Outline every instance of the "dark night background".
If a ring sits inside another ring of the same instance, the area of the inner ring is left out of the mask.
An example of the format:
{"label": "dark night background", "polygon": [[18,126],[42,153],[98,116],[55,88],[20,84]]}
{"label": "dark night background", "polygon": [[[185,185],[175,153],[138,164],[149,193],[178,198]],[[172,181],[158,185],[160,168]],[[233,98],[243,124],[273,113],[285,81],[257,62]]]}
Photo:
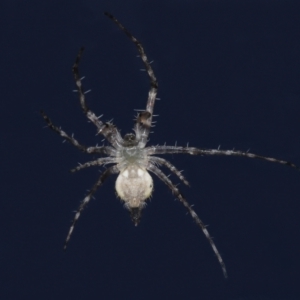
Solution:
{"label": "dark night background", "polygon": [[[71,92],[75,87],[71,67],[81,45],[86,47],[80,68],[81,74],[86,76],[84,87],[93,91],[86,96],[89,106],[106,121],[113,119],[124,135],[133,127],[134,109],[145,108],[149,84],[147,74],[139,71],[143,66],[132,43],[102,12],[110,11],[142,42],[159,82],[159,97],[154,112],[158,114],[156,130],[150,137],[150,144],[166,144],[190,145],[207,148],[237,149],[288,160],[300,165],[300,66],[299,1],[165,1],[122,1],[80,0],[72,1],[2,0],[1,7],[1,143],[1,194],[0,299],[180,299],[245,300],[300,300],[300,234],[299,171],[280,165],[250,159],[230,157],[200,157],[177,155],[165,157],[183,171],[191,184],[190,189],[181,184],[180,189],[206,224],[226,264],[229,278],[225,280],[218,262],[207,240],[180,203],[176,201],[166,186],[155,178],[155,190],[138,227],[134,227],[127,212],[115,195],[114,187],[115,177],[110,179],[98,192],[80,218],[66,252],[62,248],[75,209],[98,177],[98,169],[92,168],[70,175],[69,169],[92,158],[66,143],[47,127],[38,112],[43,108],[54,122],[86,145],[94,145],[102,140],[81,112],[77,95]],[[175,184],[180,180],[171,175]]]}

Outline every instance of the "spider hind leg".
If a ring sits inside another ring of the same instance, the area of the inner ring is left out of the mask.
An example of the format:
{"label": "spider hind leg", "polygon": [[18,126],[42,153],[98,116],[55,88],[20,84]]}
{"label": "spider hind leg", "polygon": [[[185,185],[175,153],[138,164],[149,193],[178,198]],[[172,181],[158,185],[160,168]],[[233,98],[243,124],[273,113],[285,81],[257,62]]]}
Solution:
{"label": "spider hind leg", "polygon": [[153,173],[162,181],[168,186],[174,195],[186,208],[198,226],[199,226],[209,242],[221,266],[223,273],[224,277],[227,278],[227,273],[225,264],[216,246],[205,225],[193,209],[192,207],[184,197],[178,189],[164,173],[158,168],[154,165],[150,163],[147,168],[147,169]]}
{"label": "spider hind leg", "polygon": [[107,169],[102,173],[97,181],[84,199],[77,210],[71,225],[69,229],[69,231],[64,244],[64,248],[63,248],[65,251],[69,242],[73,232],[76,224],[82,212],[93,196],[98,189],[110,175],[115,174],[119,172],[118,168],[114,165]]}

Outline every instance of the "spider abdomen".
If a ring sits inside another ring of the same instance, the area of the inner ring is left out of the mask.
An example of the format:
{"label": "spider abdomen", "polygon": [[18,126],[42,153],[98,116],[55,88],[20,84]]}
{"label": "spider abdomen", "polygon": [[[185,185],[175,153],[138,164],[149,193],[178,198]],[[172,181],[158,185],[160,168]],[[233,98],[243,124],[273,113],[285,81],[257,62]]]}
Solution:
{"label": "spider abdomen", "polygon": [[153,189],[153,182],[152,178],[149,174],[146,169],[140,167],[135,165],[130,165],[122,170],[117,178],[115,187],[118,195],[125,203],[125,206],[129,208],[142,208],[145,204],[145,200],[150,197]]}

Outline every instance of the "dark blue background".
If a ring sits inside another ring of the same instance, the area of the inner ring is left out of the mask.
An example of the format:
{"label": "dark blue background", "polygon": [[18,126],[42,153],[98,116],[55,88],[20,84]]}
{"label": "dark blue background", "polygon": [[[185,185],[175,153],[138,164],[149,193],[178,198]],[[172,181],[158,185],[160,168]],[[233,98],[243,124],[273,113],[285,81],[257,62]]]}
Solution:
{"label": "dark blue background", "polygon": [[34,1],[3,0],[1,6],[1,146],[1,198],[0,299],[218,299],[235,300],[300,299],[300,233],[299,172],[284,166],[248,159],[229,157],[195,157],[176,155],[168,157],[187,177],[193,187],[178,186],[209,228],[226,264],[229,278],[224,280],[220,266],[207,240],[180,203],[176,201],[163,183],[155,179],[155,191],[138,227],[134,227],[127,212],[115,195],[113,177],[99,190],[79,221],[66,253],[61,250],[75,209],[98,177],[98,170],[91,168],[72,175],[68,171],[74,166],[91,158],[66,143],[55,133],[47,129],[38,111],[43,108],[55,123],[86,145],[101,143],[101,137],[95,135],[95,128],[87,122],[80,108],[77,96],[71,92],[75,88],[71,68],[80,46],[86,46],[80,73],[86,76],[84,83],[86,89],[93,89],[87,98],[90,107],[106,121],[113,119],[124,135],[133,127],[134,109],[145,108],[149,84],[146,74],[139,71],[143,66],[132,43],[102,12],[107,10],[115,15],[143,44],[159,81],[159,100],[155,107],[158,123],[149,143],[189,145],[208,148],[237,149],[288,160],[300,165],[300,40],[299,33],[300,23],[298,1],[132,1],[58,0]]}

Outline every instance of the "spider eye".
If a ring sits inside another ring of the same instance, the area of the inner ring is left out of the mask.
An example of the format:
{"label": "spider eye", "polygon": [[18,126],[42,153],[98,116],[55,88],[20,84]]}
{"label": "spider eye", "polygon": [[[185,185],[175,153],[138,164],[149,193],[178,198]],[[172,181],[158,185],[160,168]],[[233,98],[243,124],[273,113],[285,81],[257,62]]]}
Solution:
{"label": "spider eye", "polygon": [[124,137],[124,140],[129,142],[134,141],[135,141],[136,137],[133,133],[128,133],[130,134],[126,134]]}

